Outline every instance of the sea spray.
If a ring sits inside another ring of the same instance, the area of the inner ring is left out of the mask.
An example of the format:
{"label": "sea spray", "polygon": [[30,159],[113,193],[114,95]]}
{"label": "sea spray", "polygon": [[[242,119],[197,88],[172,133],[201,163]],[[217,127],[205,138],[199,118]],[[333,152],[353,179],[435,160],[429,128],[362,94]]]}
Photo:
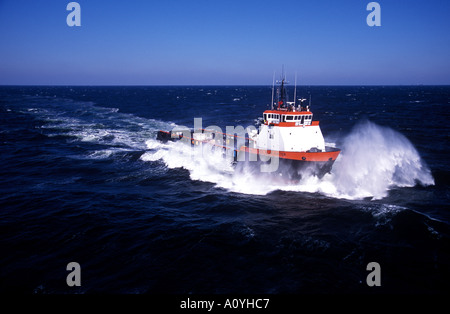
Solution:
{"label": "sea spray", "polygon": [[332,173],[324,178],[324,182],[330,182],[335,188],[336,196],[356,199],[365,197],[382,198],[386,196],[390,188],[412,186],[418,183],[425,186],[434,184],[434,180],[429,169],[426,165],[413,145],[405,136],[390,128],[381,126],[367,120],[357,124],[343,141],[341,154],[333,166]]}
{"label": "sea spray", "polygon": [[230,187],[230,176],[233,172],[233,168],[229,159],[224,158],[221,149],[211,150],[213,146],[207,145],[190,146],[180,142],[169,142],[158,146],[157,141],[152,139],[147,141],[146,143],[150,150],[142,155],[140,159],[144,161],[151,161],[162,160],[168,168],[183,168],[189,170],[191,179],[196,180],[216,183],[217,184],[222,183],[224,188]]}
{"label": "sea spray", "polygon": [[209,146],[193,148],[181,143],[170,143],[160,146],[152,139],[146,143],[150,150],[140,158],[145,161],[163,160],[169,168],[182,167],[190,171],[191,179],[215,183],[219,187],[235,192],[249,194],[266,194],[276,190],[297,191],[301,192],[320,193],[331,197],[353,199],[360,199],[368,197],[375,199],[380,199],[387,196],[389,190],[394,187],[409,187],[419,184],[426,186],[435,184],[430,171],[411,142],[402,134],[390,128],[378,125],[369,121],[363,121],[356,125],[352,130],[342,141],[341,147],[342,151],[329,174],[320,179],[315,176],[304,176],[299,183],[286,182],[283,178],[253,171],[254,167],[238,166],[239,171],[234,171],[228,159],[222,158],[219,151],[211,152],[207,151]]}

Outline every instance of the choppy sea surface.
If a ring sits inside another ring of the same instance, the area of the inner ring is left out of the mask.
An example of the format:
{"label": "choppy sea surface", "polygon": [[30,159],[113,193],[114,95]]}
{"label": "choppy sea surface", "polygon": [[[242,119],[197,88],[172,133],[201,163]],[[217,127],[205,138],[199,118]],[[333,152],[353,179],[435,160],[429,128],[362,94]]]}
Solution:
{"label": "choppy sea surface", "polygon": [[[203,127],[250,126],[258,123],[271,98],[271,86],[61,87],[25,87],[2,86],[0,92],[0,292],[64,294],[69,293],[182,293],[266,293],[270,294],[337,293],[450,293],[450,191],[449,148],[450,86],[304,86],[297,88],[297,95],[311,100],[311,110],[319,121],[326,143],[343,149],[330,173],[321,178],[307,177],[294,184],[236,171],[232,164],[214,154],[199,154],[181,143],[158,143],[156,132],[181,126],[194,127],[194,118],[202,118]],[[81,265],[81,286],[69,287],[66,280],[70,272],[65,268],[71,261]],[[380,264],[381,286],[368,287],[367,280],[371,273],[366,267],[371,261]]]}

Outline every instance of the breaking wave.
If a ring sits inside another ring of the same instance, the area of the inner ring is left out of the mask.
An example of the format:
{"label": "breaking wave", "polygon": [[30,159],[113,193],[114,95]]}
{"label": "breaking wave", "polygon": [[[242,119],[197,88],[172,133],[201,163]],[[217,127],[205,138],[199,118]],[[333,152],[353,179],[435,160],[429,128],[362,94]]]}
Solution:
{"label": "breaking wave", "polygon": [[434,185],[434,180],[430,171],[411,142],[404,135],[387,127],[380,126],[370,121],[358,123],[353,129],[343,140],[341,147],[342,151],[335,163],[331,172],[320,179],[315,176],[306,177],[296,184],[286,183],[271,175],[255,173],[245,167],[235,172],[230,162],[222,158],[220,152],[210,152],[205,154],[205,149],[190,150],[191,148],[180,143],[169,143],[165,145],[158,144],[154,139],[146,142],[150,150],[140,158],[145,161],[163,160],[169,168],[176,168],[181,167],[189,170],[191,179],[211,182],[222,188],[235,192],[250,194],[265,194],[278,190],[319,193],[332,197],[351,199],[360,199],[370,197],[374,199],[380,199],[386,197],[390,189],[397,187],[411,187],[419,184],[425,186]]}
{"label": "breaking wave", "polygon": [[333,196],[356,199],[367,197],[382,198],[386,196],[389,190],[394,187],[410,187],[420,184],[426,186],[435,184],[431,172],[411,142],[402,134],[387,127],[380,126],[370,121],[364,121],[354,127],[350,134],[343,141],[341,156],[337,160],[331,173],[324,178],[324,182],[330,182],[335,189]]}

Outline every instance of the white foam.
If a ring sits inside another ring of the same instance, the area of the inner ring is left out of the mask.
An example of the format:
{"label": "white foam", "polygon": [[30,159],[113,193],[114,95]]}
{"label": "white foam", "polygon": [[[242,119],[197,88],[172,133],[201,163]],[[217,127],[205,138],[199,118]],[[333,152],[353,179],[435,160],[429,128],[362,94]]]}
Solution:
{"label": "white foam", "polygon": [[167,151],[162,149],[155,152],[147,152],[142,155],[141,155],[140,159],[143,161],[156,161],[164,158],[164,157],[167,153]]}
{"label": "white foam", "polygon": [[147,149],[157,149],[163,146],[163,144],[155,139],[149,139],[145,141],[145,142]]}
{"label": "white foam", "polygon": [[[219,150],[215,151],[211,151],[209,145],[192,147],[180,142],[170,142],[155,152],[147,152],[141,156],[141,160],[148,161],[163,160],[168,168],[184,168],[190,171],[190,176],[192,180],[196,180],[216,183],[219,185],[224,182],[229,182],[230,175],[233,173],[233,168],[230,161],[228,161],[222,158],[222,152]],[[150,140],[146,143],[151,147],[155,148],[155,144]]]}
{"label": "white foam", "polygon": [[151,140],[145,142],[149,148],[158,149],[157,152],[147,153],[142,156],[141,160],[163,160],[169,168],[181,167],[190,171],[191,179],[211,182],[230,191],[248,194],[266,194],[276,190],[318,193],[337,198],[358,199],[369,197],[376,199],[385,198],[392,187],[410,187],[418,183],[425,186],[434,184],[434,180],[429,169],[421,159],[419,154],[410,141],[403,135],[389,128],[367,121],[357,125],[343,141],[341,153],[334,165],[331,173],[326,175],[321,179],[314,176],[306,177],[296,184],[286,183],[271,175],[256,173],[244,167],[239,172],[233,171],[230,161],[221,158],[221,152],[209,153],[207,149],[196,149],[192,150],[190,146],[182,143],[169,143],[163,149]]}
{"label": "white foam", "polygon": [[320,180],[316,177],[304,177],[297,186],[289,187],[288,190],[307,192],[316,192],[337,198],[354,199],[361,199],[369,197],[379,199],[386,197],[390,189],[394,187],[412,187],[418,183],[425,186],[434,184],[434,180],[429,169],[421,159],[417,151],[409,140],[401,134],[389,128],[367,121],[357,125],[344,140],[341,148],[342,152],[333,166],[331,173],[326,175]]}
{"label": "white foam", "polygon": [[99,150],[97,150],[89,154],[88,157],[92,159],[104,159],[108,158],[117,153],[133,151],[129,149],[120,148],[116,148],[112,147],[114,148]]}
{"label": "white foam", "polygon": [[93,159],[104,159],[110,157],[115,151],[110,149],[106,149],[104,150],[99,150],[92,152],[94,153],[89,154],[89,157]]}
{"label": "white foam", "polygon": [[332,183],[336,188],[335,196],[356,199],[372,196],[377,199],[387,196],[389,189],[393,187],[413,187],[417,182],[423,185],[434,185],[434,180],[429,169],[421,159],[419,154],[410,141],[403,135],[389,128],[367,121],[357,125],[343,141],[341,156],[336,161],[330,176],[324,177],[324,181]]}

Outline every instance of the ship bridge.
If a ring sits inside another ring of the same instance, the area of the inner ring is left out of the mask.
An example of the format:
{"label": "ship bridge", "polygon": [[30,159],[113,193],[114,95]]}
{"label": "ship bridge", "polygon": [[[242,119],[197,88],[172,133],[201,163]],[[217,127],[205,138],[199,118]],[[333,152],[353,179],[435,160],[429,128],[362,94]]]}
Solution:
{"label": "ship bridge", "polygon": [[315,125],[319,123],[312,123],[312,118],[313,114],[309,111],[294,111],[272,110],[266,110],[263,114],[264,124],[267,125],[290,126],[302,126]]}

